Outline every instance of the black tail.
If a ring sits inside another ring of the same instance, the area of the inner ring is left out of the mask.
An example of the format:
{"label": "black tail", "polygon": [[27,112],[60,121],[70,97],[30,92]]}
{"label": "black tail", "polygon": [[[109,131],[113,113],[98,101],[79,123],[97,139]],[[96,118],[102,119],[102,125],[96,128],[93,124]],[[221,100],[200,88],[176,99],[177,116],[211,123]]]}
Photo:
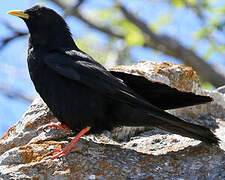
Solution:
{"label": "black tail", "polygon": [[174,116],[170,114],[163,111],[159,112],[161,111],[155,112],[157,111],[150,111],[152,112],[148,113],[152,120],[153,118],[156,123],[155,126],[162,129],[167,131],[173,133],[188,137],[203,141],[207,143],[216,143],[216,145],[219,141],[219,140],[212,131],[208,128],[198,125],[186,122],[185,121]]}
{"label": "black tail", "polygon": [[209,128],[204,127],[200,125],[189,123],[162,110],[158,108],[153,106],[150,110],[139,110],[131,107],[127,105],[118,105],[117,107],[118,109],[114,112],[117,112],[115,116],[114,116],[119,122],[119,124],[127,126],[154,126],[172,133],[195,139],[206,142],[207,143],[214,143],[218,144],[219,140],[213,133]]}
{"label": "black tail", "polygon": [[180,125],[174,125],[167,123],[162,123],[156,126],[159,128],[167,131],[173,133],[181,135],[187,137],[195,139],[200,140],[207,143],[213,143],[218,144],[219,140],[213,133],[211,130],[205,127],[198,125],[190,123],[183,121],[182,121],[178,124]]}

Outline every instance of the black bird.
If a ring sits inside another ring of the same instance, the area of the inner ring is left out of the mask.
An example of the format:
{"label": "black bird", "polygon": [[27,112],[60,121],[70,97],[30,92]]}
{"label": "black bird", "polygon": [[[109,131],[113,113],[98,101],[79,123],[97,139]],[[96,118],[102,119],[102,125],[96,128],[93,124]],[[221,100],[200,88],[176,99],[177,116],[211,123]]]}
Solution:
{"label": "black bird", "polygon": [[10,11],[9,14],[17,16],[23,19],[29,30],[30,35],[29,39],[28,56],[27,58],[30,76],[37,91],[53,113],[61,123],[47,125],[44,127],[60,127],[66,129],[77,130],[81,131],[68,146],[51,158],[56,158],[64,155],[68,153],[83,134],[87,132],[94,133],[104,130],[109,130],[116,126],[154,126],[178,134],[203,141],[209,143],[218,143],[218,139],[208,128],[186,122],[164,111],[166,109],[180,107],[213,101],[210,97],[204,96],[198,96],[191,93],[184,93],[159,83],[153,82],[149,82],[149,87],[145,86],[149,92],[140,91],[136,83],[144,83],[146,86],[146,80],[133,76],[114,72],[110,72],[88,55],[80,50],[76,45],[72,37],[69,29],[64,19],[53,10],[42,6],[37,5],[24,11]]}

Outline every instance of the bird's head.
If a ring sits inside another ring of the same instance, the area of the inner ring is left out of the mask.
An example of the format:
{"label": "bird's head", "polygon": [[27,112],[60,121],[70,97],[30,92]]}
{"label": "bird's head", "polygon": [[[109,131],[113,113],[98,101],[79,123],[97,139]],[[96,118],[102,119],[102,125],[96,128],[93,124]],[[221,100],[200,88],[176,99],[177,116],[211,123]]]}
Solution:
{"label": "bird's head", "polygon": [[49,47],[50,48],[54,48],[55,46],[60,47],[73,47],[75,44],[73,40],[69,29],[66,23],[62,17],[53,10],[49,8],[42,6],[37,5],[24,11],[16,10],[8,12],[8,14],[9,14],[19,17],[24,20],[29,30],[30,36],[30,42],[32,46],[44,47],[45,48]]}

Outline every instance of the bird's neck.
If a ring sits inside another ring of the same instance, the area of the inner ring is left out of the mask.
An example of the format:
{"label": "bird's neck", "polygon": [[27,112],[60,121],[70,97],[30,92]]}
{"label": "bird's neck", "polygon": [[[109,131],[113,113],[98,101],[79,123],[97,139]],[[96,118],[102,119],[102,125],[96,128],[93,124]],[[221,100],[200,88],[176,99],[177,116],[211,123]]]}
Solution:
{"label": "bird's neck", "polygon": [[38,35],[36,34],[30,34],[29,41],[29,48],[31,47],[37,49],[50,50],[61,47],[62,48],[70,48],[74,49],[79,50],[70,34],[63,34],[63,36],[58,35],[56,37],[50,34],[47,37],[44,33],[43,35],[39,33]]}

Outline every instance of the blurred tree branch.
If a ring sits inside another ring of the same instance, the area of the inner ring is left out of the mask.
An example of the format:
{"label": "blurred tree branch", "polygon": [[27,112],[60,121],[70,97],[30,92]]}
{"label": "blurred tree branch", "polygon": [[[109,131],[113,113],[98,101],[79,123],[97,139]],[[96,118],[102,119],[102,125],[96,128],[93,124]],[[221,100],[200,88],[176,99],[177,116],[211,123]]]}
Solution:
{"label": "blurred tree branch", "polygon": [[26,102],[31,103],[33,101],[34,97],[31,97],[25,94],[21,93],[16,90],[14,90],[7,85],[8,84],[0,83],[0,92],[4,94],[6,96],[11,99],[17,99],[22,100]]}
{"label": "blurred tree branch", "polygon": [[[81,4],[79,2],[79,6],[76,5],[72,8],[67,8],[65,4],[64,5],[63,1],[57,0],[48,0],[53,2],[66,12],[65,16],[66,14],[66,16],[70,15],[67,13],[71,13],[69,14],[73,16],[74,16],[79,19],[90,27],[95,29],[101,32],[105,33],[110,36],[112,36],[118,38],[124,38],[124,36],[120,34],[115,32],[110,29],[97,24],[96,23],[91,21],[87,18],[80,12],[80,8]],[[84,2],[83,0],[82,3]]]}
{"label": "blurred tree branch", "polygon": [[7,37],[0,39],[0,50],[2,50],[5,46],[6,48],[7,44],[16,39],[23,36],[28,35],[26,34],[28,33],[24,32],[18,30],[13,26],[7,22],[2,20],[1,19],[1,23],[6,27],[12,32],[12,35],[10,35]]}
{"label": "blurred tree branch", "polygon": [[225,84],[225,76],[221,74],[217,71],[210,65],[206,63],[203,59],[196,55],[192,50],[188,49],[183,46],[175,39],[165,35],[158,35],[153,33],[150,29],[144,22],[139,19],[122,5],[118,0],[117,3],[119,7],[123,13],[126,18],[135,25],[142,30],[142,32],[146,34],[147,38],[145,46],[149,46],[149,47],[162,52],[170,56],[172,56],[179,59],[185,63],[187,65],[193,67],[193,69],[197,71],[197,72],[204,80],[209,82],[215,86],[215,87],[219,87]]}

